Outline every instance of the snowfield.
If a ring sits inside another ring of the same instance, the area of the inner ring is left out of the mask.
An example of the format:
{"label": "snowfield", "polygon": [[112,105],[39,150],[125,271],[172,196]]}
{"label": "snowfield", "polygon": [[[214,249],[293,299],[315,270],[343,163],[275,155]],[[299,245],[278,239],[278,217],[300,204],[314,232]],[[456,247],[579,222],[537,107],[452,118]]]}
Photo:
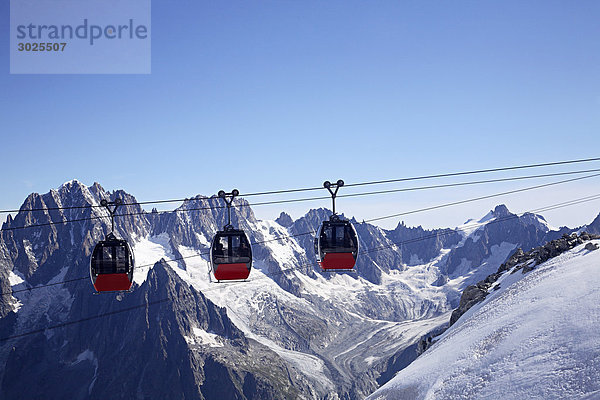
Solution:
{"label": "snowfield", "polygon": [[[147,278],[148,272],[153,268],[154,264],[161,259],[170,260],[174,258],[174,256],[171,250],[170,239],[166,233],[159,234],[161,235],[145,238],[136,238],[135,242],[133,243],[132,250],[135,256],[135,266],[133,279],[140,286]],[[172,268],[178,265],[176,261],[168,261],[168,263]]]}
{"label": "snowfield", "polygon": [[[250,228],[260,234],[274,261],[283,269],[291,269],[290,274],[300,283],[302,296],[298,297],[286,291],[268,275],[268,268],[263,260],[255,260],[253,271],[247,282],[218,284],[209,282],[207,249],[197,249],[179,245],[176,250],[184,259],[168,263],[182,279],[200,291],[216,304],[227,309],[228,316],[247,336],[267,346],[301,371],[321,393],[335,393],[336,378],[331,375],[331,366],[349,382],[357,375],[385,362],[388,358],[418,341],[424,335],[444,325],[449,321],[452,308],[449,303],[449,296],[456,296],[470,283],[478,280],[497,270],[498,266],[514,249],[516,245],[504,242],[491,248],[490,256],[477,268],[467,272],[471,265],[466,265],[462,274],[441,287],[430,284],[439,277],[439,268],[450,249],[442,249],[438,257],[424,264],[415,264],[401,271],[395,270],[382,274],[382,284],[375,285],[361,277],[348,274],[334,274],[326,279],[320,275],[310,276],[293,268],[306,254],[294,237],[283,241],[276,239],[290,235],[287,230],[274,221],[258,221]],[[335,340],[323,346],[299,350],[286,337],[296,333],[287,329],[285,316],[278,316],[282,309],[293,315],[306,312],[316,316],[325,316],[332,312],[339,312],[338,320],[332,320],[329,329],[337,335]],[[175,253],[167,233],[156,236],[135,239],[134,245],[137,266],[133,279],[138,285],[144,282],[153,263],[162,258],[168,260],[173,258]],[[382,320],[368,316],[368,305],[373,297],[384,299],[405,314],[406,319],[400,321]],[[494,218],[489,214],[477,222],[469,221],[457,228],[463,233],[462,244],[467,238],[477,236],[482,228]],[[210,334],[197,331],[185,340],[192,346],[200,344],[211,347],[222,346],[221,342]]]}
{"label": "snowfield", "polygon": [[[550,231],[543,217],[527,213],[513,220],[506,206],[498,205],[482,219],[470,220],[454,229],[429,231],[401,224],[392,232],[368,224],[360,225],[361,252],[355,273],[321,273],[313,257],[313,242],[308,233],[330,214],[326,209],[311,210],[294,222],[286,214],[274,221],[257,220],[250,209],[239,210],[238,223],[250,235],[254,256],[252,273],[246,282],[217,283],[209,278],[209,252],[212,236],[225,219],[224,210],[201,213],[186,205],[181,213],[159,216],[148,213],[138,219],[127,216],[119,221],[119,235],[128,239],[135,256],[134,293],[143,285],[156,262],[166,260],[171,270],[214,304],[225,309],[228,319],[244,334],[253,350],[274,357],[288,369],[288,378],[306,399],[362,399],[374,392],[400,369],[398,377],[371,397],[383,399],[422,398],[600,398],[597,337],[592,327],[598,320],[598,253],[578,248],[527,273],[503,274],[497,282],[501,287],[468,312],[413,363],[433,335],[444,330],[464,288],[488,276],[519,247],[532,248],[563,233]],[[84,215],[102,219],[69,226],[42,227],[31,234],[0,243],[2,252],[13,256],[1,275],[14,291],[3,312],[15,312],[0,329],[20,344],[0,346],[0,360],[12,369],[26,365],[35,372],[37,364],[57,365],[50,350],[41,358],[27,335],[49,326],[43,333],[49,346],[63,346],[55,350],[69,372],[86,372],[81,393],[98,393],[103,361],[112,359],[111,347],[79,344],[75,329],[60,329],[87,315],[94,316],[92,309],[112,307],[110,296],[121,302],[129,293],[91,297],[88,256],[80,252],[105,236],[109,219],[107,211],[95,206]],[[165,335],[180,344],[183,339],[191,352],[202,357],[207,354],[246,358],[246,354],[220,330],[185,321],[187,312],[176,323],[183,328]],[[99,199],[114,196],[95,183],[92,189],[71,181],[47,202],[61,206],[99,204]],[[11,399],[21,393],[22,385],[10,385],[5,378],[1,392],[10,386]],[[75,209],[60,213],[60,218],[79,219],[84,211]],[[271,371],[251,362],[259,377],[272,378]],[[45,391],[44,375],[39,371],[36,380]],[[507,225],[487,227],[507,217]],[[135,203],[133,196],[119,192],[128,202]],[[45,223],[48,214],[30,221]],[[82,326],[83,338],[93,334]],[[198,204],[213,201],[196,198]],[[132,388],[139,385],[131,376]],[[30,356],[17,358],[19,352]]]}
{"label": "snowfield", "polygon": [[[302,284],[302,298],[286,291],[268,275],[268,268],[263,260],[255,260],[250,278],[245,282],[223,283],[210,283],[208,273],[209,264],[207,251],[179,245],[176,249],[184,259],[168,263],[180,277],[216,304],[227,309],[228,316],[246,336],[268,347],[288,362],[303,372],[319,392],[334,394],[338,384],[328,368],[332,365],[350,381],[360,372],[366,371],[419,340],[422,335],[447,323],[451,311],[447,298],[447,290],[458,291],[464,280],[453,282],[455,288],[443,288],[430,285],[438,275],[436,265],[447,251],[429,263],[413,266],[403,271],[391,271],[382,275],[382,285],[375,285],[361,277],[347,274],[333,274],[326,279],[319,275],[311,277],[294,268],[306,254],[295,238],[276,240],[289,235],[288,231],[274,221],[258,221],[253,230],[260,233],[275,262],[283,269],[291,269],[289,273]],[[303,313],[322,317],[336,310],[343,315],[343,321],[331,321],[333,330],[339,330],[336,340],[324,347],[298,350],[289,347],[286,337],[291,334],[285,327],[285,318],[277,317],[283,308],[291,315]],[[175,253],[168,235],[164,233],[157,236],[135,239],[134,246],[137,267],[134,274],[134,281],[139,285],[144,282],[153,262],[172,259]],[[365,305],[370,303],[370,295],[386,298],[405,312],[407,319],[400,321],[379,320],[365,315]],[[221,339],[198,329],[185,339],[190,346],[202,345],[210,347],[222,346]]]}
{"label": "snowfield", "polygon": [[500,289],[491,293],[483,302],[474,306],[443,334],[435,344],[389,382],[370,396],[370,400],[434,399],[600,399],[600,334],[597,329],[600,318],[600,251],[588,251],[581,245],[523,274],[520,270],[514,274],[506,273],[498,280]]}

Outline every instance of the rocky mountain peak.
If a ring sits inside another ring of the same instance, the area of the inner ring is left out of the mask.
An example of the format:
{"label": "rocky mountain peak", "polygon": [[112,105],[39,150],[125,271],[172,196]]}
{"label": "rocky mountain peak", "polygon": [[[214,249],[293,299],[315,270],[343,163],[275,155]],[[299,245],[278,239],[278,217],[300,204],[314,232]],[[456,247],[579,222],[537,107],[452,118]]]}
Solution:
{"label": "rocky mountain peak", "polygon": [[587,232],[595,234],[600,234],[600,214],[598,214],[598,215],[585,229]]}
{"label": "rocky mountain peak", "polygon": [[65,182],[61,185],[59,186],[59,190],[63,189],[64,188],[69,188],[74,186],[77,187],[85,186],[83,183],[76,179],[72,179],[70,180]]}
{"label": "rocky mountain peak", "polygon": [[[313,238],[322,221],[330,218],[331,211],[325,208],[312,209],[295,221],[283,211],[275,221],[258,221],[245,199],[236,199],[231,223],[244,229],[253,243],[254,272],[249,282],[215,286],[208,283],[206,257],[213,235],[227,222],[224,202],[215,196],[197,196],[183,202],[175,211],[146,213],[138,204],[119,207],[115,221],[116,234],[130,241],[138,264],[132,293],[92,296],[89,278],[89,256],[95,244],[104,238],[110,223],[107,211],[97,206],[101,199],[120,197],[129,205],[137,200],[123,190],[107,191],[97,183],[87,187],[76,179],[45,195],[33,194],[25,201],[32,207],[37,204],[46,209],[36,212],[22,210],[8,225],[48,224],[40,227],[0,233],[0,287],[3,292],[24,289],[0,304],[0,338],[53,325],[52,333],[26,336],[0,348],[0,398],[25,397],[83,398],[110,397],[109,388],[119,385],[124,398],[162,397],[200,398],[365,398],[382,376],[385,381],[410,359],[411,336],[397,336],[412,324],[432,320],[414,329],[431,330],[448,319],[433,320],[459,303],[460,290],[445,284],[455,275],[465,277],[465,286],[480,280],[479,270],[496,269],[516,247],[539,246],[551,233],[527,220],[544,221],[532,213],[526,218],[510,214],[504,205],[495,208],[478,228],[467,233],[452,229],[429,230],[400,223],[393,231],[351,219],[358,233],[361,249],[354,273],[321,273],[315,259]],[[35,383],[26,395],[22,392],[24,373],[30,382],[58,382],[48,387]],[[109,316],[70,325],[61,324],[100,314]],[[165,389],[164,380],[174,383]],[[55,209],[74,206],[82,208]]]}
{"label": "rocky mountain peak", "polygon": [[493,216],[497,218],[508,217],[506,216],[512,215],[508,209],[505,204],[501,204],[497,206],[496,206],[492,212]]}
{"label": "rocky mountain peak", "polygon": [[178,316],[177,321],[182,324],[181,329],[184,334],[192,335],[194,327],[208,331],[234,342],[238,345],[248,344],[245,336],[231,321],[228,317],[225,309],[217,306],[209,300],[200,292],[184,281],[177,274],[167,263],[164,259],[160,259],[149,272],[146,281],[140,286],[139,291],[146,294],[139,297],[146,298],[150,301],[160,301],[165,299]]}
{"label": "rocky mountain peak", "polygon": [[[497,206],[479,221],[483,225],[466,235],[464,242],[449,254],[446,265],[448,275],[460,275],[472,269],[480,269],[485,259],[492,257],[498,259],[498,263],[505,261],[511,251],[519,247],[528,250],[542,243],[558,238],[564,233],[569,233],[571,230],[551,230],[543,217],[532,213],[526,213],[520,216],[510,212],[506,206],[502,204]],[[484,268],[496,268],[491,264],[487,264]],[[485,274],[481,269],[480,273]]]}
{"label": "rocky mountain peak", "polygon": [[293,223],[294,222],[289,214],[285,213],[286,212],[281,212],[279,216],[275,221],[276,222],[280,225],[284,227],[290,227]]}

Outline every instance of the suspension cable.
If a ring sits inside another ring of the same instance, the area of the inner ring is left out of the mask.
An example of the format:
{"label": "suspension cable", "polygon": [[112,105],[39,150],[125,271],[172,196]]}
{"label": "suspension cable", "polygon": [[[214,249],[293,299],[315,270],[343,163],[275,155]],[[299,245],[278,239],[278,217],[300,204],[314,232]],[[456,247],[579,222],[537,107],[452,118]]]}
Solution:
{"label": "suspension cable", "polygon": [[[600,157],[540,163],[502,167],[446,173],[417,176],[404,178],[398,178],[382,180],[377,180],[346,184],[347,187],[372,185],[400,182],[404,182],[429,179],[461,176],[515,170],[573,164],[600,161]],[[286,189],[241,194],[240,197],[245,197],[292,193],[320,190],[323,187],[308,187],[304,188]],[[78,209],[96,207],[101,207],[101,205],[83,205],[81,206],[58,207],[44,208],[16,209],[0,210],[0,214],[7,213],[17,213],[21,211],[36,211],[55,210]],[[129,203],[123,203],[123,205],[145,205],[192,201],[196,198],[183,198],[181,199],[172,199],[144,201]]]}

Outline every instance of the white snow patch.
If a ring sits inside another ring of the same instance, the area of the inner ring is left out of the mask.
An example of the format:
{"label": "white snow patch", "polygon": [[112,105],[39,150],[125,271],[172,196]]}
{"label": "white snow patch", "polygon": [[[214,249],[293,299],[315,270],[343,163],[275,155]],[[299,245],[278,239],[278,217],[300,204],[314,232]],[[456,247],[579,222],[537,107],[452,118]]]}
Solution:
{"label": "white snow patch", "polygon": [[599,356],[600,338],[597,332],[597,323],[600,318],[600,251],[586,251],[581,245],[552,259],[526,274],[520,272],[503,274],[498,281],[501,289],[491,292],[483,302],[476,305],[461,317],[458,322],[443,334],[435,344],[389,382],[368,398],[373,399],[423,399],[446,398],[460,399],[481,398],[507,398],[511,399],[530,398],[544,399],[553,398],[594,398],[600,390],[600,360]]}
{"label": "white snow patch", "polygon": [[[75,184],[79,184],[80,182],[76,179],[72,179],[65,182],[61,185],[60,184],[59,190],[63,188],[63,187],[67,187],[71,186]],[[81,184],[84,186],[86,185]]]}
{"label": "white snow patch", "polygon": [[544,226],[549,230],[547,231],[556,231],[560,230],[560,228],[550,224],[544,219],[539,219],[539,223]]}
{"label": "white snow patch", "polygon": [[298,259],[298,255],[303,255],[305,254],[304,250],[292,237],[284,240],[276,240],[280,238],[289,236],[289,232],[283,227],[274,221],[259,221],[259,222],[256,228],[264,235],[263,244],[270,249],[272,255],[282,268],[288,268],[295,265]]}
{"label": "white snow patch", "polygon": [[33,263],[37,264],[37,262],[35,254],[33,250],[32,245],[30,241],[26,239],[23,239],[24,249],[29,260]]}
{"label": "white snow patch", "polygon": [[206,251],[202,252],[190,247],[181,245],[177,248],[179,252],[183,258],[181,261],[186,268],[190,265],[197,264],[197,261],[202,261],[202,256],[208,256],[202,253],[209,253]]}
{"label": "white snow patch", "polygon": [[[14,289],[19,289],[25,288],[25,280],[23,276],[20,272],[11,270],[9,273],[9,282],[10,286]],[[13,310],[15,313],[19,311],[24,304],[15,296],[11,295],[13,307]]]}
{"label": "white snow patch", "polygon": [[[136,284],[141,285],[147,278],[148,273],[155,263],[164,258],[167,261],[174,258],[171,249],[169,236],[165,233],[161,233],[160,235],[146,238],[136,238],[132,247],[135,255],[135,266],[133,279]],[[178,265],[176,261],[167,262],[176,271]]]}
{"label": "white snow patch", "polygon": [[12,298],[13,300],[13,311],[16,313],[22,308],[23,304],[21,301],[13,296]]}
{"label": "white snow patch", "polygon": [[487,224],[495,219],[491,213],[489,213],[481,219],[479,221],[475,222],[471,219],[467,221],[462,225],[457,226],[455,229],[459,231],[463,236],[463,241],[456,246],[460,247],[465,242],[467,238],[471,237],[474,242],[478,241],[480,237],[476,232]]}
{"label": "white snow patch", "polygon": [[202,329],[193,326],[192,330],[194,335],[193,337],[185,336],[185,339],[188,344],[197,344],[206,346],[211,347],[223,347],[224,345],[219,335],[213,334],[215,333],[210,333]]}
{"label": "white snow patch", "polygon": [[[61,285],[51,285],[65,280],[64,279],[69,267],[63,267],[58,274],[47,283],[36,287],[36,290],[24,291],[13,294],[18,301],[16,305],[18,313],[17,326],[17,331],[26,331],[39,329],[39,320],[43,318],[47,321],[46,325],[51,325],[57,322],[62,322],[67,318],[73,299],[68,290]],[[52,329],[45,332],[46,338],[50,338],[53,334]],[[49,320],[49,314],[58,317],[57,320]]]}
{"label": "white snow patch", "polygon": [[199,242],[203,245],[209,247],[211,246],[211,244],[206,237],[202,234],[195,232],[195,235]]}
{"label": "white snow patch", "polygon": [[380,358],[372,356],[371,356],[365,358],[365,362],[370,366],[376,361]]}
{"label": "white snow patch", "polygon": [[16,272],[11,270],[10,272],[9,270],[9,282],[11,286],[15,286],[25,282],[25,280],[23,276],[20,272],[16,271]]}

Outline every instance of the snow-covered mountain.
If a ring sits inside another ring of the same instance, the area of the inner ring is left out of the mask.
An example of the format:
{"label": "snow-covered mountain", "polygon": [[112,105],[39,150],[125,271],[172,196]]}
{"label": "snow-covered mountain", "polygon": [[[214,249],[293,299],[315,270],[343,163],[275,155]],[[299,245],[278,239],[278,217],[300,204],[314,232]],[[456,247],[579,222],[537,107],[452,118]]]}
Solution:
{"label": "snow-covered mountain", "polygon": [[[530,257],[524,257],[523,261],[512,265],[495,283],[495,287],[485,299],[472,307],[425,352],[410,365],[401,371],[389,382],[368,398],[373,400],[432,399],[475,399],[492,398],[515,399],[600,399],[600,336],[597,331],[600,318],[600,253],[597,249],[600,239],[578,244],[573,248],[539,265],[535,263],[536,256],[544,252],[544,247]],[[565,242],[577,240],[566,236]],[[552,244],[557,250],[563,244]]]}
{"label": "snow-covered mountain", "polygon": [[[0,398],[32,398],[44,393],[50,397],[86,398],[106,396],[112,386],[121,388],[115,397],[153,398],[154,389],[167,377],[177,380],[170,393],[162,393],[161,398],[365,398],[418,356],[420,340],[444,329],[465,288],[495,271],[516,248],[530,249],[571,230],[552,231],[540,215],[514,215],[500,205],[483,218],[452,229],[427,230],[400,224],[393,231],[354,221],[361,244],[356,273],[326,274],[319,271],[313,252],[313,232],[330,213],[324,209],[311,210],[295,221],[284,213],[275,221],[258,221],[249,207],[234,208],[231,221],[247,231],[253,244],[254,268],[248,283],[221,284],[209,283],[207,253],[213,233],[225,224],[225,210],[217,197],[197,196],[183,203],[174,213],[145,212],[138,206],[125,206],[118,211],[117,234],[131,241],[136,258],[133,292],[117,295],[94,295],[88,276],[89,253],[108,231],[109,217],[98,206],[101,199],[123,198],[126,203],[136,203],[134,197],[122,191],[108,192],[97,183],[88,187],[74,180],[44,195],[30,194],[17,216],[8,218],[0,236],[0,335]],[[26,386],[18,372],[28,371]],[[26,229],[17,229],[26,225],[42,225]],[[61,210],[65,206],[82,208]]]}

